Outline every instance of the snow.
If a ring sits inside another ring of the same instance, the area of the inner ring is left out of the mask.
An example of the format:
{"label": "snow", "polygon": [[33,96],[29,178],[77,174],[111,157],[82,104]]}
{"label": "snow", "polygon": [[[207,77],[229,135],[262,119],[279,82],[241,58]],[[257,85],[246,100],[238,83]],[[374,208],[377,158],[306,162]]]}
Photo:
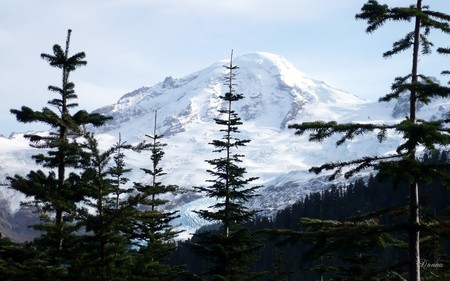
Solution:
{"label": "snow", "polygon": [[[319,177],[306,171],[311,167],[332,161],[345,161],[368,155],[385,154],[394,150],[401,140],[398,136],[392,135],[381,146],[374,135],[363,135],[336,148],[337,136],[320,143],[310,143],[307,136],[296,136],[293,130],[286,129],[289,124],[320,120],[325,121],[387,123],[398,121],[391,116],[394,103],[380,103],[366,100],[307,76],[279,55],[261,52],[242,55],[234,59],[234,64],[240,68],[236,71],[235,91],[246,97],[234,105],[243,121],[239,138],[252,140],[249,144],[237,152],[245,155],[243,162],[249,177],[260,177],[255,183],[264,186],[260,191],[261,195],[250,202],[249,206],[269,215],[295,202],[311,192],[320,190],[330,184],[323,175]],[[157,129],[159,134],[164,134],[163,142],[167,143],[162,164],[167,175],[161,180],[167,184],[176,184],[185,189],[206,184],[209,177],[205,170],[211,168],[204,160],[220,157],[208,143],[223,136],[214,122],[223,103],[219,97],[226,89],[223,83],[226,70],[222,67],[230,62],[225,60],[213,64],[207,68],[181,78],[168,77],[164,81],[153,86],[146,86],[125,95],[113,104],[101,108],[96,111],[111,116],[113,120],[97,132],[102,148],[106,149],[116,142],[120,132],[122,140],[128,143],[137,143],[153,132],[154,110],[158,111]],[[9,138],[0,138],[0,176],[23,174],[36,167],[30,157],[34,152],[20,133]],[[186,230],[183,235],[188,235],[205,223],[193,211],[211,206],[214,202],[198,193],[188,198],[178,197],[180,203],[173,208],[180,211],[181,216],[175,223]],[[129,152],[127,156],[127,165],[135,171],[130,177],[132,181],[148,180],[140,169],[149,165],[149,154]],[[448,100],[436,100],[429,106],[422,107],[419,117],[426,119],[440,118],[449,112],[450,104]],[[18,208],[18,202],[24,197],[9,190],[1,189],[0,196],[12,201],[12,210]]]}

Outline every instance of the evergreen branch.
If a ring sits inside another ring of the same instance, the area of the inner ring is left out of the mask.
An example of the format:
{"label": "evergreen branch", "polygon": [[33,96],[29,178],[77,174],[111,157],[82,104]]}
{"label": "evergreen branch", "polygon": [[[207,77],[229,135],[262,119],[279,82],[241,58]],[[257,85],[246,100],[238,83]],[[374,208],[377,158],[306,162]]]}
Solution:
{"label": "evergreen branch", "polygon": [[358,159],[350,161],[342,162],[333,162],[324,164],[318,167],[313,167],[309,169],[309,172],[314,172],[312,173],[318,174],[324,171],[328,170],[332,170],[336,171],[329,177],[329,180],[333,180],[337,178],[342,172],[343,168],[351,166],[357,166],[351,169],[344,174],[345,178],[349,178],[354,175],[354,174],[370,167],[373,167],[377,165],[382,161],[387,160],[391,160],[403,157],[407,154],[391,154],[393,155],[381,156],[365,157]]}
{"label": "evergreen branch", "polygon": [[[437,49],[437,52],[441,54],[448,55],[446,54],[450,54],[450,49],[449,47],[445,48],[443,47],[441,47]],[[442,75],[450,75],[450,71],[448,70],[446,70],[441,72]],[[447,83],[450,84],[450,81]]]}
{"label": "evergreen branch", "polygon": [[[448,23],[448,15],[439,12],[429,11],[426,6],[421,9],[411,5],[412,6],[406,8],[400,7],[390,8],[386,5],[379,4],[378,1],[371,0],[361,8],[361,12],[354,17],[358,20],[366,20],[368,24],[366,31],[367,33],[371,33],[381,27],[385,22],[390,20],[395,21],[406,21],[410,22],[413,18],[420,18],[421,22],[421,28],[424,28],[424,33],[420,35],[420,42],[423,54],[429,54],[433,45],[426,37],[430,32],[431,28],[437,29],[445,33],[450,33],[450,27]],[[408,49],[412,46],[414,39],[414,32],[410,32],[403,38],[394,43],[392,49],[383,54],[384,57],[388,57]]]}
{"label": "evergreen branch", "polygon": [[361,12],[354,17],[358,20],[360,19],[363,20],[367,20],[369,25],[366,29],[366,33],[371,33],[377,29],[382,26],[387,19],[386,17],[389,11],[388,5],[380,5],[376,0],[370,0],[361,8]]}
{"label": "evergreen branch", "polygon": [[422,54],[425,55],[430,54],[431,52],[431,47],[432,47],[435,45],[431,42],[430,42],[426,36],[422,34],[420,34],[420,43],[422,47]]}
{"label": "evergreen branch", "polygon": [[428,15],[441,20],[445,22],[450,22],[450,15],[436,11],[423,10],[424,14]]}
{"label": "evergreen branch", "polygon": [[437,49],[437,52],[441,54],[450,54],[450,47],[447,48],[441,47]]}
{"label": "evergreen branch", "polygon": [[[280,243],[295,242],[300,239],[308,241],[316,241],[314,249],[322,248],[321,252],[323,253],[332,251],[336,247],[342,247],[351,242],[362,237],[378,237],[380,244],[385,247],[394,245],[401,246],[405,244],[388,234],[398,231],[408,229],[408,224],[403,223],[391,225],[380,225],[376,219],[368,219],[358,222],[348,221],[326,220],[311,218],[302,218],[298,225],[305,230],[275,229],[268,229],[262,230],[266,233],[274,235],[288,237]],[[382,238],[389,239],[389,246]],[[328,239],[335,239],[333,242]],[[326,243],[327,240],[330,244]]]}
{"label": "evergreen branch", "polygon": [[58,115],[54,113],[54,112],[47,108],[43,108],[41,112],[32,110],[30,107],[22,106],[21,110],[11,109],[10,112],[16,116],[17,121],[24,123],[41,122],[49,125],[52,127],[56,127],[62,125],[62,123]]}
{"label": "evergreen branch", "polygon": [[328,138],[335,134],[344,134],[344,136],[336,142],[336,146],[342,145],[345,141],[353,139],[356,136],[364,134],[375,130],[379,130],[377,137],[381,143],[385,139],[386,133],[388,129],[395,129],[397,125],[375,124],[347,123],[343,124],[339,124],[335,121],[326,122],[322,121],[317,121],[313,122],[306,122],[299,124],[293,124],[288,126],[289,129],[296,129],[295,135],[302,135],[309,131],[311,132],[309,136],[309,141],[322,142],[326,138]]}
{"label": "evergreen branch", "polygon": [[64,51],[62,49],[60,45],[56,44],[53,47],[53,51],[54,55],[51,55],[43,53],[41,54],[41,58],[49,62],[50,65],[53,66],[60,68],[62,68],[64,67],[65,57]]}
{"label": "evergreen branch", "polygon": [[378,99],[380,100],[377,101],[382,102],[388,102],[392,100],[393,99],[398,99],[400,95],[398,94],[400,93],[393,92],[389,94],[387,94],[384,96]]}
{"label": "evergreen branch", "polygon": [[410,83],[406,82],[412,75],[408,75],[404,77],[397,77],[391,87],[393,91],[392,93],[383,97],[378,100],[382,102],[385,101],[389,101],[394,98],[398,99],[401,94],[408,92],[415,92],[418,100],[419,101],[425,104],[429,103],[433,97],[439,97],[446,98],[450,96],[450,87],[443,86],[433,80],[429,77],[422,75],[418,75],[421,81]]}
{"label": "evergreen branch", "polygon": [[395,217],[399,215],[400,214],[406,213],[409,211],[408,208],[409,204],[399,204],[401,205],[393,206],[391,207],[378,210],[364,214],[356,216],[350,218],[351,221],[358,221],[363,220],[372,219],[376,217],[380,217],[386,215],[393,217]]}
{"label": "evergreen branch", "polygon": [[73,57],[68,58],[66,63],[69,71],[72,71],[81,66],[83,66],[87,65],[87,61],[82,60],[86,57],[86,56],[84,52],[79,52],[72,56]]}
{"label": "evergreen branch", "polygon": [[[50,65],[59,68],[64,69],[69,72],[72,71],[81,66],[84,66],[88,63],[84,59],[86,56],[84,52],[80,52],[76,54],[69,58],[67,58],[66,54],[63,50],[60,45],[56,44],[53,47],[53,55],[42,53],[41,58],[49,62]],[[68,35],[66,46],[68,49],[71,30],[69,30]]]}
{"label": "evergreen branch", "polygon": [[403,38],[395,42],[391,50],[384,53],[383,52],[383,57],[388,58],[386,57],[391,57],[391,56],[399,53],[408,49],[413,45],[414,37],[414,32],[410,32]]}
{"label": "evergreen branch", "polygon": [[413,18],[418,17],[424,17],[424,13],[420,10],[414,5],[410,5],[409,7],[395,7],[391,9],[390,8],[389,18],[390,20],[399,21],[405,21],[410,22]]}
{"label": "evergreen branch", "polygon": [[64,91],[64,90],[59,87],[55,86],[48,86],[48,90],[50,91],[60,93],[58,94],[63,95]]}
{"label": "evergreen branch", "polygon": [[410,151],[417,146],[422,145],[429,150],[435,150],[436,146],[440,145],[444,146],[450,144],[450,136],[446,133],[448,129],[443,126],[442,122],[435,121],[431,121],[417,120],[417,122],[413,122],[411,119],[407,119],[398,124],[397,131],[401,133],[406,141],[397,148],[398,153],[403,150]]}
{"label": "evergreen branch", "polygon": [[412,75],[410,74],[403,77],[397,77],[393,80],[396,81],[392,84],[391,88],[393,91],[392,93],[385,96],[379,99],[380,102],[387,102],[395,98],[397,100],[402,93],[407,90],[401,88],[400,89],[401,85],[405,84],[406,81],[412,77]]}
{"label": "evergreen branch", "polygon": [[449,23],[450,19],[450,15],[446,14],[436,11],[423,10],[423,14],[427,16],[422,17],[422,24],[429,27],[432,27],[441,31],[445,33],[450,33],[450,27]]}
{"label": "evergreen branch", "polygon": [[111,120],[114,118],[110,116],[105,116],[101,114],[97,113],[88,113],[88,112],[84,110],[80,110],[74,114],[72,118],[75,123],[79,126],[83,125],[87,125],[89,124],[95,126],[93,127],[98,127],[104,125],[106,121]]}
{"label": "evergreen branch", "polygon": [[389,20],[398,21],[409,21],[416,16],[420,15],[420,11],[413,6],[406,8],[389,8],[389,6],[385,4],[383,5],[379,4],[378,1],[370,0],[361,8],[361,12],[354,17],[358,20],[367,20],[368,26],[366,29],[366,33],[371,33],[378,29],[379,27],[383,26],[385,22]]}

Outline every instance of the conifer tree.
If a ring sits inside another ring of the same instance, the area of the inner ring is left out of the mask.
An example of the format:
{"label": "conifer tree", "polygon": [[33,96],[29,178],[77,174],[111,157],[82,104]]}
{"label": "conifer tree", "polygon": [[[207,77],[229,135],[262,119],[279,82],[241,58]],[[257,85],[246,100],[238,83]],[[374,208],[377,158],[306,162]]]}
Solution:
{"label": "conifer tree", "polygon": [[259,186],[247,187],[256,177],[245,178],[246,168],[239,166],[244,155],[232,151],[244,146],[251,140],[241,140],[236,136],[239,132],[238,126],[243,124],[240,118],[233,108],[234,103],[244,98],[242,94],[236,93],[234,84],[237,67],[233,63],[233,53],[231,53],[230,65],[225,66],[227,72],[225,85],[227,89],[226,93],[220,97],[224,102],[225,108],[218,111],[222,116],[213,120],[224,129],[219,130],[225,134],[220,140],[213,140],[210,144],[215,147],[214,152],[222,153],[221,157],[207,161],[213,168],[206,171],[214,178],[206,181],[212,185],[203,187],[194,187],[199,191],[204,192],[208,197],[217,199],[217,203],[212,206],[207,210],[201,210],[197,213],[204,219],[221,225],[219,231],[210,231],[196,235],[197,240],[193,247],[204,257],[213,264],[207,274],[212,278],[209,280],[254,280],[256,275],[249,272],[248,266],[253,259],[258,246],[251,231],[241,225],[255,216],[256,211],[248,209],[244,204],[254,197]]}
{"label": "conifer tree", "polygon": [[28,197],[33,197],[32,205],[39,210],[42,222],[34,227],[43,232],[42,236],[36,240],[42,246],[46,256],[57,265],[63,265],[73,244],[74,232],[79,228],[74,222],[76,205],[84,196],[83,191],[76,188],[79,177],[76,173],[67,171],[71,168],[78,168],[81,150],[75,139],[80,136],[80,126],[90,124],[94,126],[101,126],[108,118],[98,114],[91,114],[81,109],[74,114],[69,111],[78,105],[72,101],[77,98],[74,88],[74,83],[69,80],[70,74],[76,69],[86,64],[84,51],[77,53],[73,56],[69,56],[71,30],[68,30],[66,44],[64,49],[56,43],[53,47],[53,54],[41,54],[42,58],[49,62],[50,66],[58,68],[62,71],[62,77],[61,86],[48,86],[49,91],[59,95],[47,103],[57,110],[46,107],[39,111],[23,106],[20,110],[16,109],[11,110],[19,122],[28,123],[36,122],[45,124],[49,126],[49,133],[36,133],[24,135],[30,140],[31,146],[44,150],[45,152],[32,156],[37,163],[43,166],[44,170],[31,171],[26,177],[18,175],[9,178],[12,188],[24,193]]}
{"label": "conifer tree", "polygon": [[124,175],[132,171],[131,169],[127,168],[124,160],[125,156],[123,150],[130,149],[133,147],[125,143],[127,142],[122,142],[121,135],[119,133],[119,138],[117,142],[112,149],[114,152],[113,160],[114,162],[113,166],[109,167],[108,173],[112,178],[111,184],[112,184],[115,190],[115,201],[116,209],[119,209],[120,205],[120,198],[125,194],[131,193],[133,189],[131,188],[124,188],[124,185],[130,180]]}
{"label": "conifer tree", "polygon": [[[450,92],[449,88],[441,85],[433,79],[419,73],[419,56],[431,53],[433,45],[429,40],[430,30],[437,30],[446,33],[450,33],[450,16],[442,12],[430,10],[428,6],[422,6],[422,0],[417,0],[415,4],[407,7],[390,7],[374,0],[370,0],[362,8],[360,13],[356,15],[356,19],[367,20],[368,25],[366,32],[372,33],[389,21],[405,21],[414,23],[412,30],[404,37],[394,43],[392,49],[384,53],[383,57],[390,57],[404,51],[412,49],[412,58],[411,72],[403,77],[398,77],[392,85],[392,93],[380,98],[380,101],[389,101],[407,96],[409,101],[409,116],[399,123],[395,124],[363,124],[357,123],[339,124],[335,122],[309,122],[289,126],[300,135],[310,131],[310,141],[321,141],[335,134],[340,134],[344,136],[335,143],[339,145],[356,136],[370,132],[377,132],[376,136],[380,143],[386,140],[388,131],[394,131],[403,137],[404,142],[399,145],[395,153],[379,156],[369,156],[346,162],[328,163],[318,167],[313,167],[311,171],[319,173],[325,170],[333,170],[332,179],[345,170],[344,177],[349,177],[362,170],[372,167],[379,171],[380,175],[393,176],[398,179],[409,183],[409,221],[408,225],[409,249],[409,280],[420,280],[420,270],[419,233],[425,226],[421,224],[419,213],[418,183],[433,178],[439,178],[448,177],[449,164],[439,165],[424,163],[418,158],[417,152],[419,148],[434,150],[441,146],[448,146],[450,139],[447,125],[450,121],[448,117],[439,120],[429,121],[422,120],[417,117],[417,106],[419,102],[426,105],[435,97],[449,98]],[[439,52],[445,53],[447,49],[439,48]]]}
{"label": "conifer tree", "polygon": [[140,168],[150,179],[149,183],[141,182],[135,182],[134,187],[136,194],[130,196],[129,201],[131,205],[135,206],[134,220],[131,227],[131,240],[135,242],[137,250],[135,254],[133,273],[133,280],[146,280],[165,281],[173,280],[181,274],[181,268],[176,266],[171,266],[167,264],[167,260],[170,254],[175,248],[175,238],[179,233],[172,224],[174,219],[178,217],[177,211],[168,211],[164,210],[164,206],[168,201],[169,195],[177,192],[179,186],[173,185],[165,185],[161,182],[161,178],[166,174],[161,166],[161,162],[165,153],[163,149],[166,145],[160,142],[164,135],[157,135],[157,113],[155,110],[155,118],[153,135],[146,135],[150,140],[139,143],[134,149],[139,152],[150,151],[150,168]]}
{"label": "conifer tree", "polygon": [[[417,106],[418,102],[425,104],[429,103],[433,97],[448,97],[450,93],[449,88],[442,86],[429,77],[419,73],[418,66],[420,53],[424,55],[429,54],[433,45],[428,39],[431,30],[435,29],[450,34],[450,16],[440,12],[429,10],[428,6],[422,6],[422,0],[417,0],[416,4],[408,7],[396,7],[392,8],[387,5],[383,5],[374,0],[370,0],[361,8],[361,13],[356,15],[357,19],[367,20],[368,24],[366,31],[370,33],[376,30],[388,21],[414,21],[414,29],[404,37],[394,43],[392,49],[384,53],[383,57],[389,57],[412,48],[412,71],[405,76],[396,78],[392,86],[392,92],[379,100],[388,101],[409,95],[409,116],[399,123],[394,125],[378,124],[339,124],[335,122],[311,122],[291,125],[290,128],[295,129],[297,134],[302,134],[311,130],[310,141],[321,141],[337,133],[344,135],[336,144],[341,145],[346,141],[364,133],[376,131],[378,140],[382,142],[387,139],[387,130],[394,130],[406,140],[398,147],[396,153],[380,156],[369,156],[348,162],[330,163],[310,169],[318,174],[324,170],[334,170],[332,177],[335,177],[346,168],[345,176],[349,177],[366,168],[373,167],[383,175],[392,175],[410,184],[409,200],[410,216],[408,229],[409,243],[409,280],[420,280],[420,268],[419,235],[421,227],[419,212],[418,183],[433,177],[445,177],[448,173],[448,165],[435,166],[421,162],[417,156],[417,150],[421,147],[431,150],[449,144],[449,130],[444,126],[449,123],[448,119],[429,121],[420,120],[417,116]],[[446,49],[439,49],[442,53]]]}
{"label": "conifer tree", "polygon": [[[121,230],[123,223],[133,219],[130,215],[130,207],[120,195],[130,193],[131,189],[122,188],[121,183],[127,181],[123,174],[130,169],[126,169],[123,159],[124,155],[122,150],[130,147],[120,140],[120,136],[118,142],[111,148],[103,152],[99,150],[98,142],[92,133],[85,133],[85,141],[81,146],[85,155],[82,164],[83,172],[81,176],[80,187],[85,190],[85,195],[78,213],[78,223],[83,226],[83,234],[79,242],[77,263],[73,265],[72,278],[82,280],[128,280],[128,271],[127,267],[131,267],[130,242],[126,234]],[[109,167],[112,157],[115,165]]]}

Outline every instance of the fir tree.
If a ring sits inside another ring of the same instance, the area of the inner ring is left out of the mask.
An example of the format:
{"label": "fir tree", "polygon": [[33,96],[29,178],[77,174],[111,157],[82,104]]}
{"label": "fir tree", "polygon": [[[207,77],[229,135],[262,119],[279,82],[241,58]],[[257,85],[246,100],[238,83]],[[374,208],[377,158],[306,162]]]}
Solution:
{"label": "fir tree", "polygon": [[133,280],[145,280],[164,281],[173,280],[181,274],[181,268],[176,266],[171,266],[167,264],[167,259],[176,246],[174,240],[179,233],[172,225],[174,219],[178,217],[177,212],[165,211],[164,206],[168,201],[169,195],[177,192],[179,186],[173,185],[165,185],[161,182],[161,178],[166,174],[161,166],[161,162],[165,153],[162,149],[167,145],[160,142],[164,135],[157,135],[157,112],[155,112],[155,119],[153,135],[146,135],[151,141],[144,141],[138,144],[134,149],[139,152],[150,151],[151,168],[142,168],[141,170],[150,177],[149,183],[139,182],[134,183],[136,194],[130,196],[129,201],[135,208],[134,220],[131,227],[131,240],[134,241],[137,250],[135,254],[133,274]]}
{"label": "fir tree", "polygon": [[[431,78],[419,73],[419,54],[425,55],[431,53],[433,45],[429,40],[429,33],[434,29],[446,33],[450,33],[450,16],[438,11],[431,11],[428,6],[422,6],[422,0],[417,0],[416,4],[408,7],[396,7],[392,8],[387,5],[383,5],[374,0],[370,0],[362,8],[360,13],[356,15],[357,19],[367,20],[368,24],[366,31],[372,33],[389,21],[414,21],[413,29],[402,38],[394,43],[392,49],[384,53],[383,57],[390,57],[404,51],[412,49],[412,71],[405,76],[396,78],[392,86],[392,93],[382,97],[379,101],[388,101],[409,95],[409,116],[399,123],[391,125],[383,124],[360,124],[356,123],[340,124],[333,122],[311,122],[291,125],[290,128],[295,129],[297,134],[302,134],[310,130],[310,141],[321,141],[335,134],[343,134],[342,138],[336,142],[339,146],[346,141],[367,132],[377,132],[377,138],[381,143],[387,139],[387,131],[393,130],[403,137],[404,142],[398,146],[396,153],[380,156],[369,156],[347,162],[329,163],[310,169],[318,174],[324,170],[334,170],[332,178],[336,177],[346,168],[345,176],[349,177],[362,170],[373,166],[382,175],[395,177],[400,180],[409,182],[409,201],[410,217],[408,226],[409,248],[409,280],[420,280],[420,266],[419,237],[420,230],[425,226],[420,223],[419,211],[418,182],[430,180],[435,177],[439,178],[448,177],[449,166],[424,163],[416,156],[419,148],[434,150],[438,147],[448,145],[450,140],[449,130],[445,125],[450,122],[448,118],[431,121],[425,121],[417,118],[417,107],[418,103],[428,104],[434,97],[448,98],[450,94],[450,88],[441,85]],[[447,49],[441,47],[438,52],[445,53]]]}
{"label": "fir tree", "polygon": [[203,219],[220,224],[220,230],[197,234],[197,240],[195,248],[202,256],[212,263],[212,267],[207,274],[211,276],[211,280],[253,280],[256,276],[248,271],[249,263],[253,260],[255,252],[258,247],[252,232],[241,225],[255,215],[256,211],[249,210],[244,204],[254,197],[259,186],[247,187],[245,186],[258,178],[245,178],[246,168],[239,166],[243,155],[233,152],[233,148],[237,149],[246,145],[251,140],[241,140],[236,136],[239,132],[238,127],[242,122],[239,116],[233,109],[232,105],[237,101],[244,99],[243,95],[235,92],[235,71],[239,68],[233,64],[233,52],[229,65],[225,67],[227,71],[226,82],[227,92],[221,97],[226,107],[218,112],[224,117],[215,119],[216,124],[224,127],[220,131],[224,133],[221,140],[214,140],[210,143],[215,147],[214,152],[223,153],[223,157],[205,161],[214,167],[207,171],[214,179],[206,181],[212,185],[204,187],[195,187],[196,190],[203,192],[209,197],[217,199],[217,203],[207,210],[201,210],[197,212]]}
{"label": "fir tree", "polygon": [[111,183],[114,187],[115,199],[115,203],[116,209],[120,209],[120,201],[121,197],[125,194],[131,193],[133,189],[131,188],[124,188],[124,185],[130,180],[124,176],[125,174],[131,172],[131,169],[127,168],[124,160],[125,156],[123,150],[131,149],[132,147],[131,145],[127,145],[126,142],[122,142],[121,135],[119,133],[119,138],[117,142],[112,149],[114,153],[113,159],[114,165],[108,168],[108,173],[111,177]]}
{"label": "fir tree", "polygon": [[[103,152],[99,150],[98,142],[91,133],[85,133],[85,142],[81,145],[84,153],[83,170],[80,183],[81,188],[85,190],[85,196],[78,213],[78,223],[83,226],[83,235],[80,240],[78,250],[78,257],[71,270],[72,278],[80,280],[128,280],[128,269],[131,265],[130,242],[126,234],[121,230],[123,223],[135,219],[129,215],[131,207],[127,204],[125,199],[119,196],[131,192],[131,189],[122,188],[121,184],[127,181],[124,175],[130,169],[126,169],[123,159],[124,155],[122,150],[130,147],[121,141],[120,136],[118,142],[111,148]],[[115,165],[109,167],[112,157]]]}
{"label": "fir tree", "polygon": [[71,30],[68,30],[66,44],[64,49],[57,44],[53,46],[53,54],[41,54],[42,58],[49,62],[50,66],[58,68],[62,71],[61,87],[49,86],[48,90],[59,95],[47,103],[57,111],[45,106],[40,112],[24,106],[19,110],[12,108],[11,113],[15,115],[18,121],[25,123],[37,122],[47,124],[50,128],[48,133],[36,133],[25,135],[31,142],[31,146],[47,151],[33,156],[37,164],[42,165],[48,172],[42,170],[32,171],[25,177],[17,175],[9,179],[11,183],[11,187],[34,199],[32,205],[40,211],[42,223],[33,227],[42,231],[43,235],[37,240],[45,252],[47,257],[57,264],[63,265],[67,256],[74,244],[72,243],[77,226],[74,222],[76,205],[84,196],[82,191],[76,188],[79,177],[75,172],[68,172],[68,168],[78,168],[81,150],[75,139],[80,136],[80,126],[90,124],[94,126],[101,126],[108,118],[98,114],[90,114],[82,109],[71,115],[70,110],[78,106],[73,102],[77,97],[74,90],[74,83],[69,81],[70,74],[79,67],[86,65],[84,52],[77,53],[73,56],[69,56]]}

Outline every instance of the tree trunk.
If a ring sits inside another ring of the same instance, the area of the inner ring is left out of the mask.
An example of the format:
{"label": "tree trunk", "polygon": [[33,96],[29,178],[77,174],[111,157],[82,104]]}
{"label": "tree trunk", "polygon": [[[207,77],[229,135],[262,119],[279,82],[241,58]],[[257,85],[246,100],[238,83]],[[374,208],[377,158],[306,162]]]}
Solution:
{"label": "tree trunk", "polygon": [[[59,159],[58,168],[58,189],[60,193],[64,189],[65,181],[66,157],[65,153],[67,148],[66,146],[68,142],[67,137],[67,129],[64,124],[59,127],[59,141],[63,144],[58,146],[58,155]],[[64,221],[63,223],[65,209],[58,203],[55,220],[58,232],[58,236],[59,242],[58,248],[61,252],[63,248],[64,238],[64,233],[63,235],[64,227]],[[63,70],[62,77],[62,87],[63,91],[61,99],[62,100],[61,117],[62,122],[66,121],[67,110],[67,97],[66,86],[68,83],[68,78],[69,72],[65,66],[61,69]],[[67,61],[70,41],[71,30],[69,29],[68,31],[65,49],[65,61]]]}
{"label": "tree trunk", "polygon": [[[409,281],[420,281],[420,237],[419,224],[420,226],[419,207],[418,182],[415,180],[410,186],[409,195],[410,214],[409,223],[409,229],[408,233],[409,239]],[[412,69],[412,84],[417,83],[418,81],[418,66],[419,56],[420,34],[421,18],[416,15],[415,24]],[[417,118],[416,115],[417,105],[416,107],[417,99],[417,94],[415,90],[412,89],[410,99],[410,120],[415,123]],[[412,160],[416,160],[416,147],[411,147],[409,153],[409,158]],[[422,10],[422,0],[417,0],[417,9]]]}
{"label": "tree trunk", "polygon": [[410,214],[409,239],[409,281],[420,281],[420,245],[419,241],[420,237],[419,227],[418,227],[420,223],[419,218],[419,205],[418,186],[417,182],[413,182],[410,187]]}

